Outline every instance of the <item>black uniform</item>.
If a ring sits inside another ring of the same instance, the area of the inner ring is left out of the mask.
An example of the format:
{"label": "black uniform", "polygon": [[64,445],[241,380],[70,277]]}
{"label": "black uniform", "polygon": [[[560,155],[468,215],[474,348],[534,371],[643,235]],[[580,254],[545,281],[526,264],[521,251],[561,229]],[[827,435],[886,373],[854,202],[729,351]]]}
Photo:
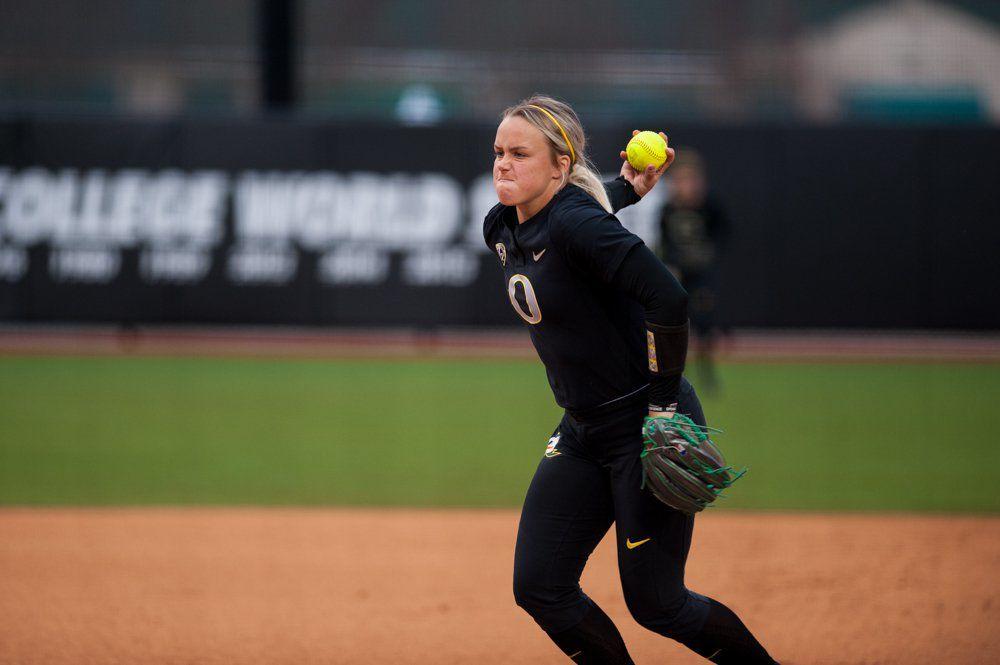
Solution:
{"label": "black uniform", "polygon": [[[556,400],[566,411],[551,439],[527,492],[520,521],[515,555],[514,598],[576,663],[632,663],[612,621],[581,591],[579,580],[588,557],[610,527],[615,522],[620,571],[627,608],[642,626],[680,641],[706,657],[719,650],[719,641],[706,641],[705,628],[726,607],[685,589],[683,575],[694,519],[673,510],[642,489],[641,428],[647,410],[648,370],[644,320],[667,325],[686,320],[686,299],[681,288],[653,253],[583,190],[569,184],[532,218],[518,225],[515,208],[497,204],[483,223],[485,240],[502,265],[512,307],[528,325],[532,341],[543,362]],[[696,395],[687,381],[669,387],[681,411],[700,424],[706,423]],[[607,187],[615,210],[639,199],[621,178]]]}
{"label": "black uniform", "polygon": [[697,207],[683,207],[668,201],[662,208],[659,222],[660,228],[660,256],[674,271],[692,299],[691,322],[694,329],[701,337],[710,334],[715,325],[715,314],[717,299],[717,268],[720,254],[729,236],[729,221],[724,211],[713,198],[708,197]]}
{"label": "black uniform", "polygon": [[648,382],[642,306],[620,296],[609,282],[632,247],[642,244],[642,240],[625,229],[580,188],[567,185],[534,218],[519,226],[514,208],[498,205],[487,214],[484,233],[488,244],[501,260],[512,306],[529,327],[530,336],[546,370],[557,404],[568,410],[585,410],[635,391]]}

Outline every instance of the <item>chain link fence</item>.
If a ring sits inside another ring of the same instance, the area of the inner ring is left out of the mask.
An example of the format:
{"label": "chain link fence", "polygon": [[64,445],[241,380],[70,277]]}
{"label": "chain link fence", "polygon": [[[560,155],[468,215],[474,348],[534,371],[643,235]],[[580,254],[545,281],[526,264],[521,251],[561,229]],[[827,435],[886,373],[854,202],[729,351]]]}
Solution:
{"label": "chain link fence", "polygon": [[[779,122],[998,123],[1000,105],[1000,4],[991,1],[871,0],[792,0],[576,1],[447,2],[431,0],[371,0],[365,3],[300,0],[292,1],[296,113],[325,119],[397,121],[421,126],[453,121],[489,122],[510,102],[539,90],[570,100],[588,122],[691,120],[731,123]],[[261,4],[234,0],[203,0],[197,3],[162,0],[18,0],[0,4],[0,109],[5,111],[152,114],[254,114],[261,108]]]}

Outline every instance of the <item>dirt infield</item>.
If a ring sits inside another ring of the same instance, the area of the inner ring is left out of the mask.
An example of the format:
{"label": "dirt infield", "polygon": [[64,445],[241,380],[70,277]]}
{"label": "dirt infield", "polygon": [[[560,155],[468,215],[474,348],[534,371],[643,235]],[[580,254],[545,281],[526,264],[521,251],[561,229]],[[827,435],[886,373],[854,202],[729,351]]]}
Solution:
{"label": "dirt infield", "polygon": [[[0,663],[113,663],[478,664],[567,662],[511,600],[510,579],[516,516],[515,511],[292,509],[4,509],[0,510]],[[784,664],[1000,663],[1000,643],[993,632],[1000,623],[1000,518],[754,514],[730,512],[700,516],[688,570],[688,586],[732,604]],[[616,574],[613,543],[604,540],[584,576],[584,587],[618,622],[637,663],[704,663],[666,639],[640,629],[627,615]]]}

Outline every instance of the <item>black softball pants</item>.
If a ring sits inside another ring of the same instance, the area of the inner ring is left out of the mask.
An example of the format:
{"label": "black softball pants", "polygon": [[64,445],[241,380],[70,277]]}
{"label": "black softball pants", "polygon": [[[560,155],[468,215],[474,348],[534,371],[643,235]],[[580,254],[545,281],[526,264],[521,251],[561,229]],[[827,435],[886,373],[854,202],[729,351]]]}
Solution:
{"label": "black softball pants", "polygon": [[[619,407],[589,416],[565,414],[533,478],[522,509],[515,552],[514,598],[550,636],[565,631],[582,621],[592,603],[578,583],[589,556],[614,522],[615,526],[619,569],[626,604],[635,621],[650,630],[683,642],[700,631],[709,613],[710,600],[685,588],[684,570],[692,535],[694,518],[669,508],[642,487],[641,430],[646,411],[645,394]],[[682,379],[677,409],[699,424],[706,424],[702,408],[691,385]]]}

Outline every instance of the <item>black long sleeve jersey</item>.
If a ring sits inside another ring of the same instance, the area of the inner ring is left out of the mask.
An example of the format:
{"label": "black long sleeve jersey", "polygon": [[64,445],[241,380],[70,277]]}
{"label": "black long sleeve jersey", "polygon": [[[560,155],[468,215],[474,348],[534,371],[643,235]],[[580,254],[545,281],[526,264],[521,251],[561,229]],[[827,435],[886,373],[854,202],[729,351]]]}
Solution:
{"label": "black long sleeve jersey", "polygon": [[[484,240],[501,262],[512,308],[529,327],[531,340],[544,366],[557,403],[570,411],[585,411],[642,390],[650,381],[644,320],[662,326],[677,326],[687,321],[687,297],[681,286],[638,237],[627,230],[582,189],[568,184],[537,214],[519,225],[514,207],[498,204],[487,213],[484,223]],[[640,200],[630,185],[622,178],[605,185],[615,211]],[[679,377],[653,377],[661,395],[675,392]]]}

